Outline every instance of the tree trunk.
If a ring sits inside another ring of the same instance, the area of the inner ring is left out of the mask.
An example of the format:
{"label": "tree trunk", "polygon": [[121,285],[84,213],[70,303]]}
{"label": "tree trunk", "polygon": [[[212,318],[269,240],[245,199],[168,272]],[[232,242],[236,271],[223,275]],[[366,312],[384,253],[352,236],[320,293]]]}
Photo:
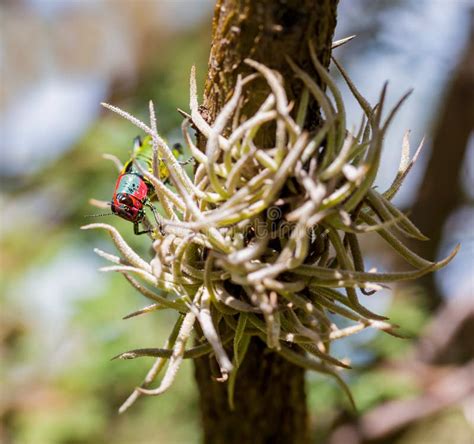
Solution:
{"label": "tree trunk", "polygon": [[[329,65],[331,44],[336,22],[337,0],[219,0],[215,8],[212,44],[202,110],[203,116],[211,123],[231,95],[238,75],[253,72],[243,61],[249,57],[282,73],[289,98],[298,97],[302,87],[301,82],[296,80],[284,56],[290,56],[300,66],[318,78],[311,64],[308,48],[308,40],[313,41],[319,59],[325,66]],[[205,357],[195,360],[195,375],[199,389],[205,443],[213,444],[252,443],[307,443],[309,439],[306,400],[304,384],[304,371],[285,360],[265,347],[262,341],[254,338],[238,373],[235,389],[235,410],[231,411],[228,405],[226,384],[215,380],[212,375],[211,366],[212,358]],[[252,93],[245,106],[251,113],[268,93],[267,85],[262,81],[252,83]],[[319,122],[319,111],[316,103],[311,101],[306,123],[308,129],[314,128]],[[271,139],[262,143],[274,143]]]}
{"label": "tree trunk", "polygon": [[[420,245],[418,249],[422,256],[434,260],[441,244],[444,225],[453,210],[464,202],[461,182],[463,161],[468,147],[468,142],[474,128],[474,10],[471,15],[471,22],[470,39],[463,55],[455,71],[440,112],[433,138],[431,154],[413,209],[412,220],[430,240]],[[422,278],[421,282],[426,290],[430,307],[434,310],[441,304],[442,298],[435,284],[434,274],[430,273]]]}

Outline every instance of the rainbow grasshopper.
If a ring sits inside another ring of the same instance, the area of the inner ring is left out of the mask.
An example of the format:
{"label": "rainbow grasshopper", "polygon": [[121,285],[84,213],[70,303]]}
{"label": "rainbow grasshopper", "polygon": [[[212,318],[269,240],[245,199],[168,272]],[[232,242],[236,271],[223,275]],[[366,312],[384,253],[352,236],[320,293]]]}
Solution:
{"label": "rainbow grasshopper", "polygon": [[[150,202],[156,198],[153,186],[147,178],[142,173],[135,163],[139,163],[143,170],[148,171],[153,174],[153,157],[152,140],[149,135],[142,140],[138,135],[134,140],[134,145],[131,158],[126,162],[117,179],[111,203],[110,204],[112,213],[134,224],[134,233],[138,235],[151,232],[153,230],[144,230],[140,231],[139,225],[145,217],[145,206],[151,209],[159,226],[156,207]],[[159,177],[164,183],[169,180],[169,171],[163,160],[158,159],[158,169]],[[173,145],[173,155],[178,159],[182,154],[182,148],[180,144]],[[193,159],[180,162],[183,166],[188,163]]]}

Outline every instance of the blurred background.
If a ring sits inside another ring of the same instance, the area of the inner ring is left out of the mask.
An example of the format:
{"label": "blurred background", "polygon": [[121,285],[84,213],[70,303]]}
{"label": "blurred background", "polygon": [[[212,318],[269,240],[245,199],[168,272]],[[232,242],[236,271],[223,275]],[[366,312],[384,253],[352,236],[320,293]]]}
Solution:
{"label": "blurred background", "polygon": [[[117,409],[150,367],[152,360],[110,361],[113,356],[128,349],[160,346],[166,337],[172,317],[164,311],[124,321],[120,318],[148,303],[118,275],[104,275],[96,270],[104,263],[92,251],[95,246],[113,252],[107,233],[78,230],[97,209],[87,204],[90,198],[110,200],[118,172],[101,154],[111,153],[126,161],[137,129],[99,106],[105,100],[146,119],[149,99],[156,104],[160,132],[172,142],[180,141],[180,117],[175,108],[188,109],[188,77],[191,64],[197,65],[198,84],[203,85],[210,43],[213,0],[4,0],[0,5],[0,140],[1,212],[0,413],[0,443],[200,443],[199,414],[191,364],[185,364],[171,390],[159,398],[141,398],[125,415],[117,416]],[[352,359],[355,369],[345,375],[359,407],[358,418],[349,413],[343,393],[326,378],[308,373],[308,394],[314,443],[341,444],[368,442],[408,444],[443,443],[472,444],[474,435],[473,343],[474,331],[474,204],[474,38],[471,2],[459,0],[340,1],[336,39],[357,33],[357,39],[335,52],[363,94],[374,103],[385,80],[389,80],[389,100],[393,103],[409,88],[415,89],[387,135],[382,167],[377,184],[385,189],[397,172],[404,130],[411,129],[412,154],[425,135],[425,147],[396,201],[432,239],[429,245],[415,245],[428,259],[439,258],[461,241],[462,249],[451,265],[433,277],[364,299],[371,309],[389,315],[411,339],[402,340],[369,331],[335,344],[335,355]],[[369,268],[397,269],[397,259],[372,235],[364,245]],[[131,224],[111,216],[103,220],[112,223],[141,254],[148,255],[148,239],[134,236]],[[362,116],[346,87],[340,82],[348,101],[349,124],[357,125]]]}

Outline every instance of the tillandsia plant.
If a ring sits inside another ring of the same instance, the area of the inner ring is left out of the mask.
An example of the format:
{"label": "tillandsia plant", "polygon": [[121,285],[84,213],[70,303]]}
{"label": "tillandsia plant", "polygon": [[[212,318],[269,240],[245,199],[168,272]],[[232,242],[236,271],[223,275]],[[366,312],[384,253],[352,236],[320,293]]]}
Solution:
{"label": "tillandsia plant", "polygon": [[[152,139],[152,165],[148,170],[135,158],[136,172],[146,183],[161,206],[161,214],[155,212],[156,225],[144,217],[155,254],[149,263],[132,250],[114,227],[102,223],[87,225],[83,229],[101,228],[109,232],[121,256],[94,250],[114,264],[101,270],[122,273],[131,285],[154,303],[129,317],[165,309],[178,311],[178,318],[163,348],[131,350],[118,356],[124,360],[149,355],[157,358],[142,384],[120,408],[124,412],[141,394],[159,395],[170,387],[183,360],[209,354],[214,357],[220,370],[219,379],[228,383],[229,402],[232,407],[235,378],[252,336],[260,338],[272,350],[297,365],[333,376],[353,400],[337,370],[350,366],[330,354],[331,342],[371,327],[396,336],[396,328],[385,317],[370,311],[359,302],[358,293],[373,294],[385,284],[416,278],[445,266],[456,254],[457,249],[441,262],[433,263],[418,256],[398,239],[398,235],[421,240],[426,239],[404,214],[391,203],[419,152],[410,161],[407,135],[404,140],[399,171],[389,189],[380,193],[373,186],[380,162],[384,136],[397,111],[408,95],[403,96],[384,120],[386,84],[382,89],[378,103],[373,107],[362,96],[338,62],[334,61],[363,112],[363,121],[356,131],[346,129],[346,115],[341,94],[335,82],[317,59],[314,48],[309,44],[313,65],[327,87],[327,92],[289,58],[288,62],[303,85],[301,96],[295,104],[288,101],[283,80],[278,73],[253,60],[244,61],[255,71],[246,77],[238,77],[231,97],[213,122],[207,122],[200,113],[193,67],[190,80],[190,112],[182,123],[184,140],[196,163],[194,178],[190,178],[165,141],[157,132],[154,108],[150,102],[150,125],[111,105],[103,105],[132,122]],[[358,237],[374,231],[414,269],[410,271],[387,273],[366,271]],[[256,78],[264,78],[270,90],[253,115],[243,115],[244,100]],[[303,129],[310,95],[319,105],[325,117],[315,131]],[[274,146],[267,147],[259,142],[259,131],[274,131]],[[165,186],[158,173],[165,164],[173,187]],[[339,328],[332,313],[351,322],[349,327]],[[157,388],[148,388],[166,366],[166,370]],[[204,149],[200,150],[190,133],[196,131]]]}

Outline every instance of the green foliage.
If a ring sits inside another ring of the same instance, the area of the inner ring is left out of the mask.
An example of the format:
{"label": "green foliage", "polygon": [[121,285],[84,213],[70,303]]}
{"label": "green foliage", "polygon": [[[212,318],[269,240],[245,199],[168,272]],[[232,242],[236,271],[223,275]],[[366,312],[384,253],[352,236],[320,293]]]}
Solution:
{"label": "green foliage", "polygon": [[[42,283],[38,281],[26,293],[24,282],[35,282],[35,276],[50,272],[63,252],[92,251],[93,247],[104,243],[101,232],[85,236],[77,230],[91,210],[88,200],[92,197],[99,200],[109,199],[113,190],[115,170],[112,163],[102,161],[102,153],[110,153],[125,161],[130,154],[130,142],[137,134],[137,129],[104,113],[78,143],[49,165],[32,175],[16,181],[14,190],[3,199],[4,211],[10,217],[2,219],[2,286],[0,319],[1,355],[0,378],[2,382],[2,439],[17,443],[71,443],[146,442],[154,435],[161,442],[197,442],[199,438],[196,392],[190,363],[184,362],[174,391],[162,397],[158,413],[152,399],[140,404],[123,419],[117,416],[117,411],[129,388],[137,384],[136,376],[146,371],[151,358],[123,362],[119,365],[110,359],[123,350],[143,346],[154,347],[163,340],[177,317],[172,313],[154,313],[145,318],[123,321],[121,317],[142,307],[142,296],[115,277],[91,291],[89,282],[84,282],[84,290],[77,300],[70,302],[67,288],[60,294],[46,295],[44,299],[58,298],[58,306],[68,309],[61,320],[65,322],[64,329],[54,337],[58,329],[55,323],[42,319],[57,308],[49,301],[39,306],[37,299]],[[159,66],[146,66],[145,75],[149,82],[141,82],[136,99],[127,101],[137,112],[143,108],[140,97],[156,97],[160,106],[160,124],[168,131],[174,130],[180,119],[175,107],[182,106],[187,92],[171,71],[182,73],[192,62],[202,60],[204,66],[207,55],[207,35],[200,38],[183,33],[183,37],[176,37],[168,55],[159,58]],[[152,257],[146,239],[130,236],[130,244],[145,257]],[[179,90],[165,92],[163,86],[153,81],[159,75],[168,78],[166,85]],[[114,223],[123,232],[132,233],[129,224],[117,218]],[[82,261],[94,270],[95,262],[87,255]],[[51,343],[44,344],[44,332],[51,332]],[[190,58],[182,59],[181,53],[188,53]],[[56,361],[56,352],[62,357]]]}
{"label": "green foliage", "polygon": [[401,399],[414,396],[419,393],[419,389],[409,376],[397,374],[394,370],[382,370],[371,371],[362,373],[351,386],[354,396],[358,402],[358,407],[361,413],[365,412],[384,401],[395,399]]}
{"label": "green foliage", "polygon": [[[402,334],[407,338],[417,338],[421,332],[427,321],[429,313],[426,308],[420,305],[421,298],[416,296],[415,289],[409,291],[401,292],[400,297],[396,299],[389,312],[390,319],[396,324],[402,326]],[[409,340],[398,341],[384,335],[379,335],[371,342],[370,347],[377,356],[391,359],[404,356],[409,352],[413,345]]]}

